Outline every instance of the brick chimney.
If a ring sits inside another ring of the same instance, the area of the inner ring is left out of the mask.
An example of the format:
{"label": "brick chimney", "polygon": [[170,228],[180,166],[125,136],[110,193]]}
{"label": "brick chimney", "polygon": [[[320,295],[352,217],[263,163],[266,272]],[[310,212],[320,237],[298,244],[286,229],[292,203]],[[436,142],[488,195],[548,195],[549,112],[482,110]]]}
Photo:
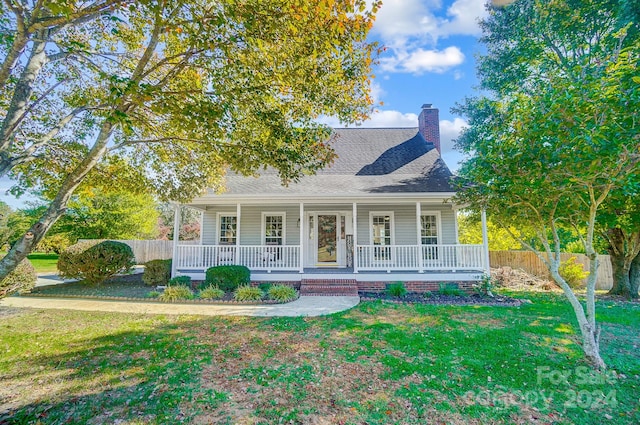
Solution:
{"label": "brick chimney", "polygon": [[439,118],[439,110],[432,107],[432,104],[423,104],[421,112],[418,119],[419,127],[419,131],[426,141],[433,143],[438,152],[441,153],[440,141]]}

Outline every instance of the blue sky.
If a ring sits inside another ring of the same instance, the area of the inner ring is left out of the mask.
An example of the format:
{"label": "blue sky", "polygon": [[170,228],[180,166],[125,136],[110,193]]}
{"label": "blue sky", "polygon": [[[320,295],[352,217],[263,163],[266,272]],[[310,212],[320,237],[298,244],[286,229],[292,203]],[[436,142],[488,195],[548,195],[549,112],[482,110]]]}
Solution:
{"label": "blue sky", "polygon": [[[450,114],[450,107],[468,95],[472,95],[477,84],[474,55],[481,50],[477,40],[480,31],[476,21],[485,14],[484,0],[384,0],[371,33],[371,37],[387,48],[374,71],[376,76],[372,86],[374,98],[383,103],[362,126],[367,127],[417,127],[417,117],[422,104],[429,103],[440,110],[440,121],[442,156],[449,167],[455,171],[461,155],[452,149],[452,141],[466,123],[463,119]],[[30,199],[27,195],[19,199],[5,193],[11,187],[11,181],[4,176],[0,181],[0,199],[14,208],[25,207],[24,202]],[[337,127],[342,125],[330,119],[325,119],[326,123]]]}
{"label": "blue sky", "polygon": [[[373,93],[376,100],[384,102],[362,127],[406,127],[417,126],[417,116],[423,103],[430,103],[439,109],[443,159],[452,170],[456,170],[462,155],[452,149],[452,141],[466,123],[462,118],[451,114],[450,108],[467,96],[473,95],[477,80],[475,74],[475,55],[482,50],[477,40],[480,33],[478,19],[485,16],[485,0],[384,0],[370,36],[388,49],[381,55],[379,64],[374,71],[376,76],[373,82]],[[326,120],[330,125],[339,126],[337,122]]]}

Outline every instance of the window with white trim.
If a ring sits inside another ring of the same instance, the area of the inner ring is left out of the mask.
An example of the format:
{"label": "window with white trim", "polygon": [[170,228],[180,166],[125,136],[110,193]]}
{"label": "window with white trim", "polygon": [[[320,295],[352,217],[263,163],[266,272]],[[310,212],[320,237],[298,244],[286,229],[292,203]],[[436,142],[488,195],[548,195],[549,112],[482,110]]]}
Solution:
{"label": "window with white trim", "polygon": [[385,246],[392,245],[392,214],[376,213],[371,213],[371,220],[372,244]]}
{"label": "window with white trim", "polygon": [[435,214],[422,214],[421,217],[421,241],[422,245],[434,245],[438,244],[439,231],[438,226],[438,216]]}
{"label": "window with white trim", "polygon": [[371,212],[370,215],[371,243],[379,247],[374,248],[373,257],[375,261],[387,260],[391,260],[391,250],[390,246],[394,243],[393,238],[393,213],[375,212]]}
{"label": "window with white trim", "polygon": [[263,228],[264,234],[263,239],[265,245],[284,245],[285,239],[285,213],[263,213]]}
{"label": "window with white trim", "polygon": [[237,219],[236,215],[226,214],[219,214],[218,216],[219,228],[218,241],[220,245],[235,245],[237,240]]}

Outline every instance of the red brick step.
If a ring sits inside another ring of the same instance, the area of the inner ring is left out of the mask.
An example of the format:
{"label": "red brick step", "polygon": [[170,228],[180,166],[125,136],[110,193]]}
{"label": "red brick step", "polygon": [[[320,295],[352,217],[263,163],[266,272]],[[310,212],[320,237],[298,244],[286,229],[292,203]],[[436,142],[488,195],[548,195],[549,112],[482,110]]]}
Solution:
{"label": "red brick step", "polygon": [[303,279],[301,283],[300,292],[301,295],[310,296],[318,295],[327,296],[358,296],[358,289],[356,280],[350,279]]}

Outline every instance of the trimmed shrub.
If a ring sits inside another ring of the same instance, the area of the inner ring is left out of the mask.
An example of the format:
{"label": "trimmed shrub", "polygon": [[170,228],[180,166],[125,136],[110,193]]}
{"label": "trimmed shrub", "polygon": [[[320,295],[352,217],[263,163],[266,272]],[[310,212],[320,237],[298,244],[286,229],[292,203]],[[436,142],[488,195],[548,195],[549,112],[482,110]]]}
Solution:
{"label": "trimmed shrub", "polygon": [[275,285],[273,283],[265,282],[258,284],[258,288],[260,288],[264,293],[268,293],[270,288]]}
{"label": "trimmed shrub", "polygon": [[268,290],[268,295],[271,299],[282,302],[287,302],[293,300],[297,297],[297,291],[290,286],[286,285],[272,285]]}
{"label": "trimmed shrub", "polygon": [[18,265],[5,279],[0,282],[0,299],[13,293],[25,293],[30,291],[35,285],[37,281],[37,274],[35,269],[28,259],[24,258]]}
{"label": "trimmed shrub", "polygon": [[157,259],[145,263],[142,279],[145,284],[151,286],[166,286],[171,278],[172,259],[164,260]]}
{"label": "trimmed shrub", "polygon": [[160,300],[166,302],[171,302],[176,301],[193,299],[193,293],[189,287],[184,285],[178,285],[176,286],[171,286],[167,287],[164,291],[158,298]]}
{"label": "trimmed shrub", "polygon": [[169,280],[168,285],[171,286],[185,286],[190,287],[191,285],[191,277],[187,276],[177,276]]}
{"label": "trimmed shrub", "polygon": [[201,290],[199,294],[199,298],[202,299],[220,299],[225,296],[225,292],[219,288],[215,286],[210,286]]}
{"label": "trimmed shrub", "polygon": [[576,289],[581,288],[585,286],[583,280],[588,277],[589,273],[588,271],[584,271],[582,263],[576,263],[577,257],[573,256],[568,259],[568,260],[561,263],[559,267],[559,273],[564,279],[570,287]]}
{"label": "trimmed shrub", "polygon": [[454,283],[440,283],[439,286],[438,294],[440,295],[455,296],[466,296],[467,294],[458,287],[458,284]]}
{"label": "trimmed shrub", "polygon": [[250,271],[247,267],[238,265],[223,265],[221,266],[212,267],[206,270],[206,274],[205,283],[207,286],[212,285],[217,286],[225,292],[233,292],[240,286],[250,284]]}
{"label": "trimmed shrub", "polygon": [[389,296],[396,297],[402,297],[407,294],[407,290],[403,282],[397,282],[389,285],[387,289],[387,293]]}
{"label": "trimmed shrub", "polygon": [[94,240],[87,242],[82,242],[71,246],[61,254],[57,265],[61,277],[78,279],[90,284],[98,284],[111,277],[117,274],[129,272],[135,264],[135,257],[130,247],[124,243],[112,241],[105,241],[96,244]]}
{"label": "trimmed shrub", "polygon": [[261,300],[264,294],[259,288],[247,285],[242,285],[237,288],[234,293],[234,299],[238,301],[254,301]]}

